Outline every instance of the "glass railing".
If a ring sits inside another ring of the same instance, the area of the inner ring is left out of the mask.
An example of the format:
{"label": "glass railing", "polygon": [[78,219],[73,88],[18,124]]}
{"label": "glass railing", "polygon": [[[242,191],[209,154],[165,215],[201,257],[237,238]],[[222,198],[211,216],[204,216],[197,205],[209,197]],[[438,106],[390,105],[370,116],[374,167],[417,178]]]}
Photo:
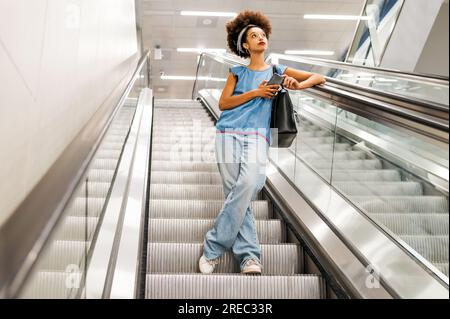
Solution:
{"label": "glass railing", "polygon": [[280,63],[293,68],[320,74],[327,76],[330,82],[348,84],[360,88],[370,89],[373,94],[384,94],[388,93],[397,97],[421,101],[428,104],[432,108],[448,110],[449,102],[449,82],[447,78],[420,75],[405,73],[393,70],[388,70],[370,67],[358,66],[347,63],[279,54],[270,54],[267,59],[267,63]]}
{"label": "glass railing", "polygon": [[39,255],[21,287],[14,297],[30,299],[71,299],[86,298],[86,290],[90,284],[86,275],[89,268],[93,250],[97,242],[98,235],[106,209],[110,202],[111,193],[134,117],[141,89],[148,86],[147,71],[146,67],[141,67],[140,73],[135,73],[126,90],[101,140],[97,145],[94,154],[79,183],[63,211]]}
{"label": "glass railing", "polygon": [[404,0],[367,0],[364,6],[362,14],[367,19],[359,20],[353,41],[347,55],[346,61],[351,63],[370,66],[380,66],[381,61],[391,36],[395,28],[396,23],[402,8]]}
{"label": "glass railing", "polygon": [[[312,203],[316,201],[326,206],[330,202],[330,207],[325,207],[323,211],[331,211],[331,194],[327,191],[321,192],[321,188],[307,175],[312,171],[324,181],[354,209],[396,244],[430,274],[448,285],[448,257],[449,237],[448,192],[449,169],[448,126],[444,136],[445,141],[437,140],[408,129],[408,125],[414,126],[415,122],[395,124],[397,120],[380,117],[369,117],[367,112],[353,112],[342,104],[345,99],[340,98],[340,104],[330,98],[330,94],[315,94],[328,90],[326,85],[319,90],[290,91],[290,95],[299,117],[297,138],[289,149],[283,151],[283,160],[290,165],[281,166],[284,174],[303,194],[308,196]],[[218,101],[230,66],[242,63],[242,60],[203,54],[200,61],[199,77],[194,90],[199,97],[205,97]],[[351,221],[353,216],[346,215],[346,206],[333,208],[339,210],[339,216],[331,214],[327,217],[334,223],[339,224],[342,220]],[[271,148],[271,160],[275,162],[279,159],[277,149]],[[401,273],[403,269],[395,269]]]}

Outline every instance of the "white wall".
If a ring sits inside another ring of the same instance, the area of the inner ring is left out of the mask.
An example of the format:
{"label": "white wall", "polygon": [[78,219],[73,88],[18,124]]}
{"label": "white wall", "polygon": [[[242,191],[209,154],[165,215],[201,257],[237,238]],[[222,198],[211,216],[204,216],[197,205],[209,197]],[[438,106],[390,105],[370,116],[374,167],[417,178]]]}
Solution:
{"label": "white wall", "polygon": [[137,48],[134,0],[0,0],[0,225],[4,221],[42,177],[97,109],[135,64]]}
{"label": "white wall", "polygon": [[429,36],[423,50],[415,69],[415,72],[422,73],[436,74],[445,76],[449,76],[449,3],[444,3],[441,8],[439,13],[435,21]]}
{"label": "white wall", "polygon": [[400,71],[414,72],[416,66],[442,4],[444,0],[405,0],[403,7],[396,25],[381,62],[381,67],[402,70]]}

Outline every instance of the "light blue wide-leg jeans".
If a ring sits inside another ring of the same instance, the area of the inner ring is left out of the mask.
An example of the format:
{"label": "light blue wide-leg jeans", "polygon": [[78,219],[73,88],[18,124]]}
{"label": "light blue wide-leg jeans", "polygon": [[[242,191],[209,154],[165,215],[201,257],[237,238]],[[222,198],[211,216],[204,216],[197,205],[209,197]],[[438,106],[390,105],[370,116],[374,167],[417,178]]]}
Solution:
{"label": "light blue wide-leg jeans", "polygon": [[217,133],[215,143],[217,164],[222,178],[225,201],[223,206],[215,221],[213,228],[207,232],[204,242],[204,254],[207,259],[215,259],[219,257],[227,250],[232,249],[235,257],[239,262],[241,269],[248,259],[255,259],[260,262],[261,252],[256,229],[255,220],[249,204],[264,186],[266,179],[266,163],[269,149],[269,145],[265,139],[254,134],[222,133]]}

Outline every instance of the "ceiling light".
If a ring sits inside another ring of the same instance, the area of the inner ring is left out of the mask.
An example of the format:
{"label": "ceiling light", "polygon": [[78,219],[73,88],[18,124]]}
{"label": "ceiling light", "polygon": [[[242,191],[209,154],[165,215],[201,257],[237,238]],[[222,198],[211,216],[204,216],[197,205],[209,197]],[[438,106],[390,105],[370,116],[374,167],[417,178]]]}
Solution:
{"label": "ceiling light", "polygon": [[225,53],[226,51],[226,49],[212,48],[177,48],[177,52],[191,52],[195,53],[210,52],[216,52]]}
{"label": "ceiling light", "polygon": [[234,17],[238,14],[237,13],[231,12],[218,12],[200,11],[181,11],[180,14],[184,16],[205,16],[224,17]]}
{"label": "ceiling light", "polygon": [[329,51],[311,50],[287,50],[286,49],[285,54],[290,55],[288,54],[295,55],[321,55],[330,56],[334,55],[334,51]]}
{"label": "ceiling light", "polygon": [[304,14],[304,19],[324,20],[369,20],[369,17],[367,16],[346,15],[333,15],[315,14]]}

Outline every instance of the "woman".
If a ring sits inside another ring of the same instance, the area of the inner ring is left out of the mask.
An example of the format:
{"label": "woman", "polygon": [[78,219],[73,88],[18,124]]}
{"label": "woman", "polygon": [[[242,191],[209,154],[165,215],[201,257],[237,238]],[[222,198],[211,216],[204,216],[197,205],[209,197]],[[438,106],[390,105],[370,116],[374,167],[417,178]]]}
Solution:
{"label": "woman", "polygon": [[[225,196],[225,202],[212,228],[205,236],[203,254],[199,261],[200,271],[205,274],[213,272],[221,255],[230,248],[240,263],[241,272],[245,274],[261,274],[261,252],[254,219],[250,204],[265,184],[266,176],[265,168],[269,149],[272,140],[270,126],[272,99],[279,89],[279,85],[265,85],[273,74],[272,66],[265,63],[264,55],[268,47],[268,39],[271,32],[271,24],[267,17],[261,13],[246,10],[226,24],[228,45],[232,52],[243,58],[250,58],[250,65],[232,67],[219,102],[219,107],[222,112],[216,126],[217,130],[215,144],[217,161],[223,184]],[[278,64],[277,71],[284,76],[283,86],[294,91],[308,88],[326,82],[323,76],[298,70]]]}

